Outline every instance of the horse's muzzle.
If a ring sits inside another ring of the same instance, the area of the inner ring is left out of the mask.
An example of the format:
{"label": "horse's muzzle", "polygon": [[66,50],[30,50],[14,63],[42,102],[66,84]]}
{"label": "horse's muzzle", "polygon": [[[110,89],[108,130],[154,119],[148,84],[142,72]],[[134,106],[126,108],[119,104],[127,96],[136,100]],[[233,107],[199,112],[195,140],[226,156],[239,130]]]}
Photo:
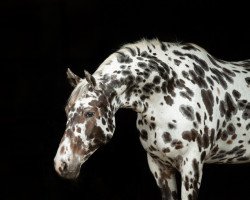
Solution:
{"label": "horse's muzzle", "polygon": [[80,167],[79,163],[78,165],[72,165],[72,164],[70,165],[67,163],[61,160],[62,161],[54,161],[54,166],[57,173],[62,177],[68,179],[76,179],[79,175],[80,171]]}

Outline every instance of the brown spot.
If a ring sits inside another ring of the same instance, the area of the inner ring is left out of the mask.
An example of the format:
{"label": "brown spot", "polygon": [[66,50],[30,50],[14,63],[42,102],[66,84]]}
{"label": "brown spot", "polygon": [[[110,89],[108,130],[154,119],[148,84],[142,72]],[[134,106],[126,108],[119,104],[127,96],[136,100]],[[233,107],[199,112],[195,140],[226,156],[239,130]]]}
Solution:
{"label": "brown spot", "polygon": [[241,96],[241,95],[237,90],[233,90],[233,92],[232,93],[236,100],[238,100]]}
{"label": "brown spot", "polygon": [[190,130],[192,131],[184,131],[182,134],[182,138],[189,141],[189,142],[194,141],[195,141],[196,137],[197,139],[198,132],[194,129]]}
{"label": "brown spot", "polygon": [[189,180],[188,176],[185,176],[184,185],[186,190],[188,191],[189,189]]}
{"label": "brown spot", "polygon": [[197,197],[198,193],[198,183],[200,175],[199,166],[199,162],[195,159],[194,158],[192,165],[193,163],[194,178],[193,183],[194,191],[193,195]]}
{"label": "brown spot", "polygon": [[105,125],[106,125],[106,122],[104,118],[102,118],[102,124]]}
{"label": "brown spot", "polygon": [[201,123],[201,117],[199,113],[197,112],[196,111],[196,116],[198,123]]}
{"label": "brown spot", "polygon": [[158,175],[156,171],[154,174],[156,179],[158,179]]}
{"label": "brown spot", "polygon": [[204,133],[203,138],[203,140],[204,148],[208,148],[209,144],[209,137],[207,133]]}
{"label": "brown spot", "polygon": [[159,76],[155,76],[153,80],[154,85],[155,84],[159,84],[161,81],[161,77]]}
{"label": "brown spot", "polygon": [[217,144],[211,151],[211,155],[213,156],[214,155],[218,152],[219,148]]}
{"label": "brown spot", "polygon": [[237,138],[237,134],[235,132],[231,137],[232,140],[235,140]]}
{"label": "brown spot", "polygon": [[72,130],[71,129],[67,129],[65,133],[65,136],[69,138],[72,138],[74,135]]}
{"label": "brown spot", "polygon": [[235,128],[233,124],[231,123],[227,126],[227,130],[229,134],[234,134],[236,129]]}
{"label": "brown spot", "polygon": [[228,144],[232,144],[234,142],[232,140],[228,140],[227,143]]}
{"label": "brown spot", "polygon": [[205,158],[206,156],[206,151],[203,151],[201,155],[201,161],[202,163]]}
{"label": "brown spot", "polygon": [[169,153],[170,151],[171,150],[167,147],[168,148],[164,148],[163,151],[162,149],[163,153]]}
{"label": "brown spot", "polygon": [[157,150],[154,146],[150,145],[149,150],[152,151],[156,151]]}
{"label": "brown spot", "polygon": [[208,113],[210,117],[210,119],[209,117],[210,121],[212,121],[213,109],[214,104],[214,100],[213,95],[211,90],[206,90],[202,89],[201,92],[202,98]]}
{"label": "brown spot", "polygon": [[105,143],[106,139],[105,135],[102,129],[100,128],[102,127],[96,126],[93,128],[94,138],[94,142],[98,145]]}
{"label": "brown spot", "polygon": [[171,129],[175,129],[176,128],[175,124],[169,123],[168,122],[168,127]]}
{"label": "brown spot", "polygon": [[94,137],[93,130],[95,126],[96,122],[97,121],[93,118],[88,120],[87,119],[85,126],[85,133],[87,137],[87,140],[93,139]]}
{"label": "brown spot", "polygon": [[167,104],[171,106],[173,105],[173,99],[168,95],[169,96],[164,96],[164,99],[166,103]]}
{"label": "brown spot", "polygon": [[64,154],[65,147],[63,145],[60,150],[60,154]]}
{"label": "brown spot", "polygon": [[81,133],[81,128],[79,126],[77,129],[78,134],[79,133]]}
{"label": "brown spot", "polygon": [[162,136],[164,142],[167,143],[171,142],[172,140],[171,134],[168,132],[164,132]]}
{"label": "brown spot", "polygon": [[73,137],[71,141],[70,146],[71,149],[73,154],[75,154],[84,155],[85,153],[84,144],[81,138],[79,137],[81,136],[76,136],[78,137]]}
{"label": "brown spot", "polygon": [[228,135],[227,131],[224,130],[222,133],[221,138],[223,141],[226,141],[228,137]]}
{"label": "brown spot", "polygon": [[181,105],[179,108],[179,109],[183,115],[184,116],[189,120],[193,121],[194,119],[194,110],[191,106],[187,105]]}
{"label": "brown spot", "polygon": [[153,122],[151,122],[149,126],[151,131],[153,128],[153,131],[156,127],[156,124]]}
{"label": "brown spot", "polygon": [[231,119],[231,117],[237,113],[237,109],[236,105],[233,100],[231,96],[228,92],[226,92],[225,97],[225,101],[226,107],[225,111],[226,119],[227,121]]}
{"label": "brown spot", "polygon": [[141,138],[146,141],[148,140],[148,134],[146,130],[142,129],[140,133]]}
{"label": "brown spot", "polygon": [[205,126],[204,130],[204,134],[202,135],[198,135],[197,137],[197,141],[199,148],[200,152],[201,150],[201,148],[206,148],[204,149],[208,148],[210,143],[209,142],[211,141],[209,137],[208,131],[209,131],[207,126]]}
{"label": "brown spot", "polygon": [[174,139],[171,144],[172,147],[175,147],[175,149],[179,149],[183,148],[183,143],[180,141],[176,139]]}

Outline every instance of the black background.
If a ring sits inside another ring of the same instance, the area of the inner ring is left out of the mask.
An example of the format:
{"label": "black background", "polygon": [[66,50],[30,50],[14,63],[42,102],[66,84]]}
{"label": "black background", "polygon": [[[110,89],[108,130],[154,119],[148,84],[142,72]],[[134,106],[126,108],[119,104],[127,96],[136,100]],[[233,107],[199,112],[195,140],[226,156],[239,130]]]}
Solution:
{"label": "black background", "polygon": [[[226,60],[241,60],[250,58],[250,30],[248,5],[239,1],[226,2],[218,1],[154,1],[118,1],[77,0],[73,1],[45,0],[19,0],[14,1],[0,1],[0,13],[1,51],[0,57],[1,75],[1,110],[0,114],[1,126],[1,180],[3,192],[0,199],[47,199],[126,200],[152,200],[161,199],[160,193],[150,172],[146,160],[146,155],[139,142],[138,135],[135,125],[136,114],[129,110],[120,110],[117,114],[117,129],[111,142],[97,151],[82,167],[81,174],[78,180],[74,181],[64,180],[57,176],[53,167],[53,160],[60,140],[64,131],[66,120],[64,112],[64,107],[72,89],[66,79],[66,70],[69,66],[78,76],[83,76],[83,68],[93,73],[103,60],[123,44],[145,38],[151,39],[156,37],[164,41],[177,42],[193,42],[203,47],[216,57]],[[250,199],[249,194],[250,170],[249,165],[222,166],[212,165],[205,167],[200,194],[200,199],[228,199]]]}

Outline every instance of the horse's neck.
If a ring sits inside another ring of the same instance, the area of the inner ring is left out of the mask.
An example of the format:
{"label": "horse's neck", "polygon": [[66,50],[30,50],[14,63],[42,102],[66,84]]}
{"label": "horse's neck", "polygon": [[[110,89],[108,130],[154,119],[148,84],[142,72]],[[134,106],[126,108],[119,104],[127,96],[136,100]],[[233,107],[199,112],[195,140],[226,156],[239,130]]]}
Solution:
{"label": "horse's neck", "polygon": [[[126,64],[117,63],[116,61],[119,54],[113,54],[110,58],[105,61],[95,73],[99,78],[99,79],[106,87],[105,89],[108,95],[114,94],[112,100],[112,104],[117,111],[120,108],[130,108],[137,112],[141,113],[145,112],[146,108],[150,102],[151,97],[155,93],[149,88],[153,85],[154,88],[154,79],[156,75],[159,77],[159,71],[147,71],[148,67],[142,68],[138,67],[138,62],[141,62],[135,58],[133,58],[133,62]],[[169,71],[167,77],[170,79],[174,76]],[[148,66],[149,61],[142,61]],[[159,83],[158,87],[162,85]]]}

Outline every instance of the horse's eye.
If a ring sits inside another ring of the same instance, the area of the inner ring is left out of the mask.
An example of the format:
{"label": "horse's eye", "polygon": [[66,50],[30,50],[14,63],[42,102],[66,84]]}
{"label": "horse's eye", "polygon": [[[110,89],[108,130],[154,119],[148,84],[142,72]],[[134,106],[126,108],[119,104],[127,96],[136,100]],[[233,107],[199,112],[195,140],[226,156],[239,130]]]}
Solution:
{"label": "horse's eye", "polygon": [[94,113],[92,112],[86,112],[85,115],[86,118],[90,118],[94,116]]}

